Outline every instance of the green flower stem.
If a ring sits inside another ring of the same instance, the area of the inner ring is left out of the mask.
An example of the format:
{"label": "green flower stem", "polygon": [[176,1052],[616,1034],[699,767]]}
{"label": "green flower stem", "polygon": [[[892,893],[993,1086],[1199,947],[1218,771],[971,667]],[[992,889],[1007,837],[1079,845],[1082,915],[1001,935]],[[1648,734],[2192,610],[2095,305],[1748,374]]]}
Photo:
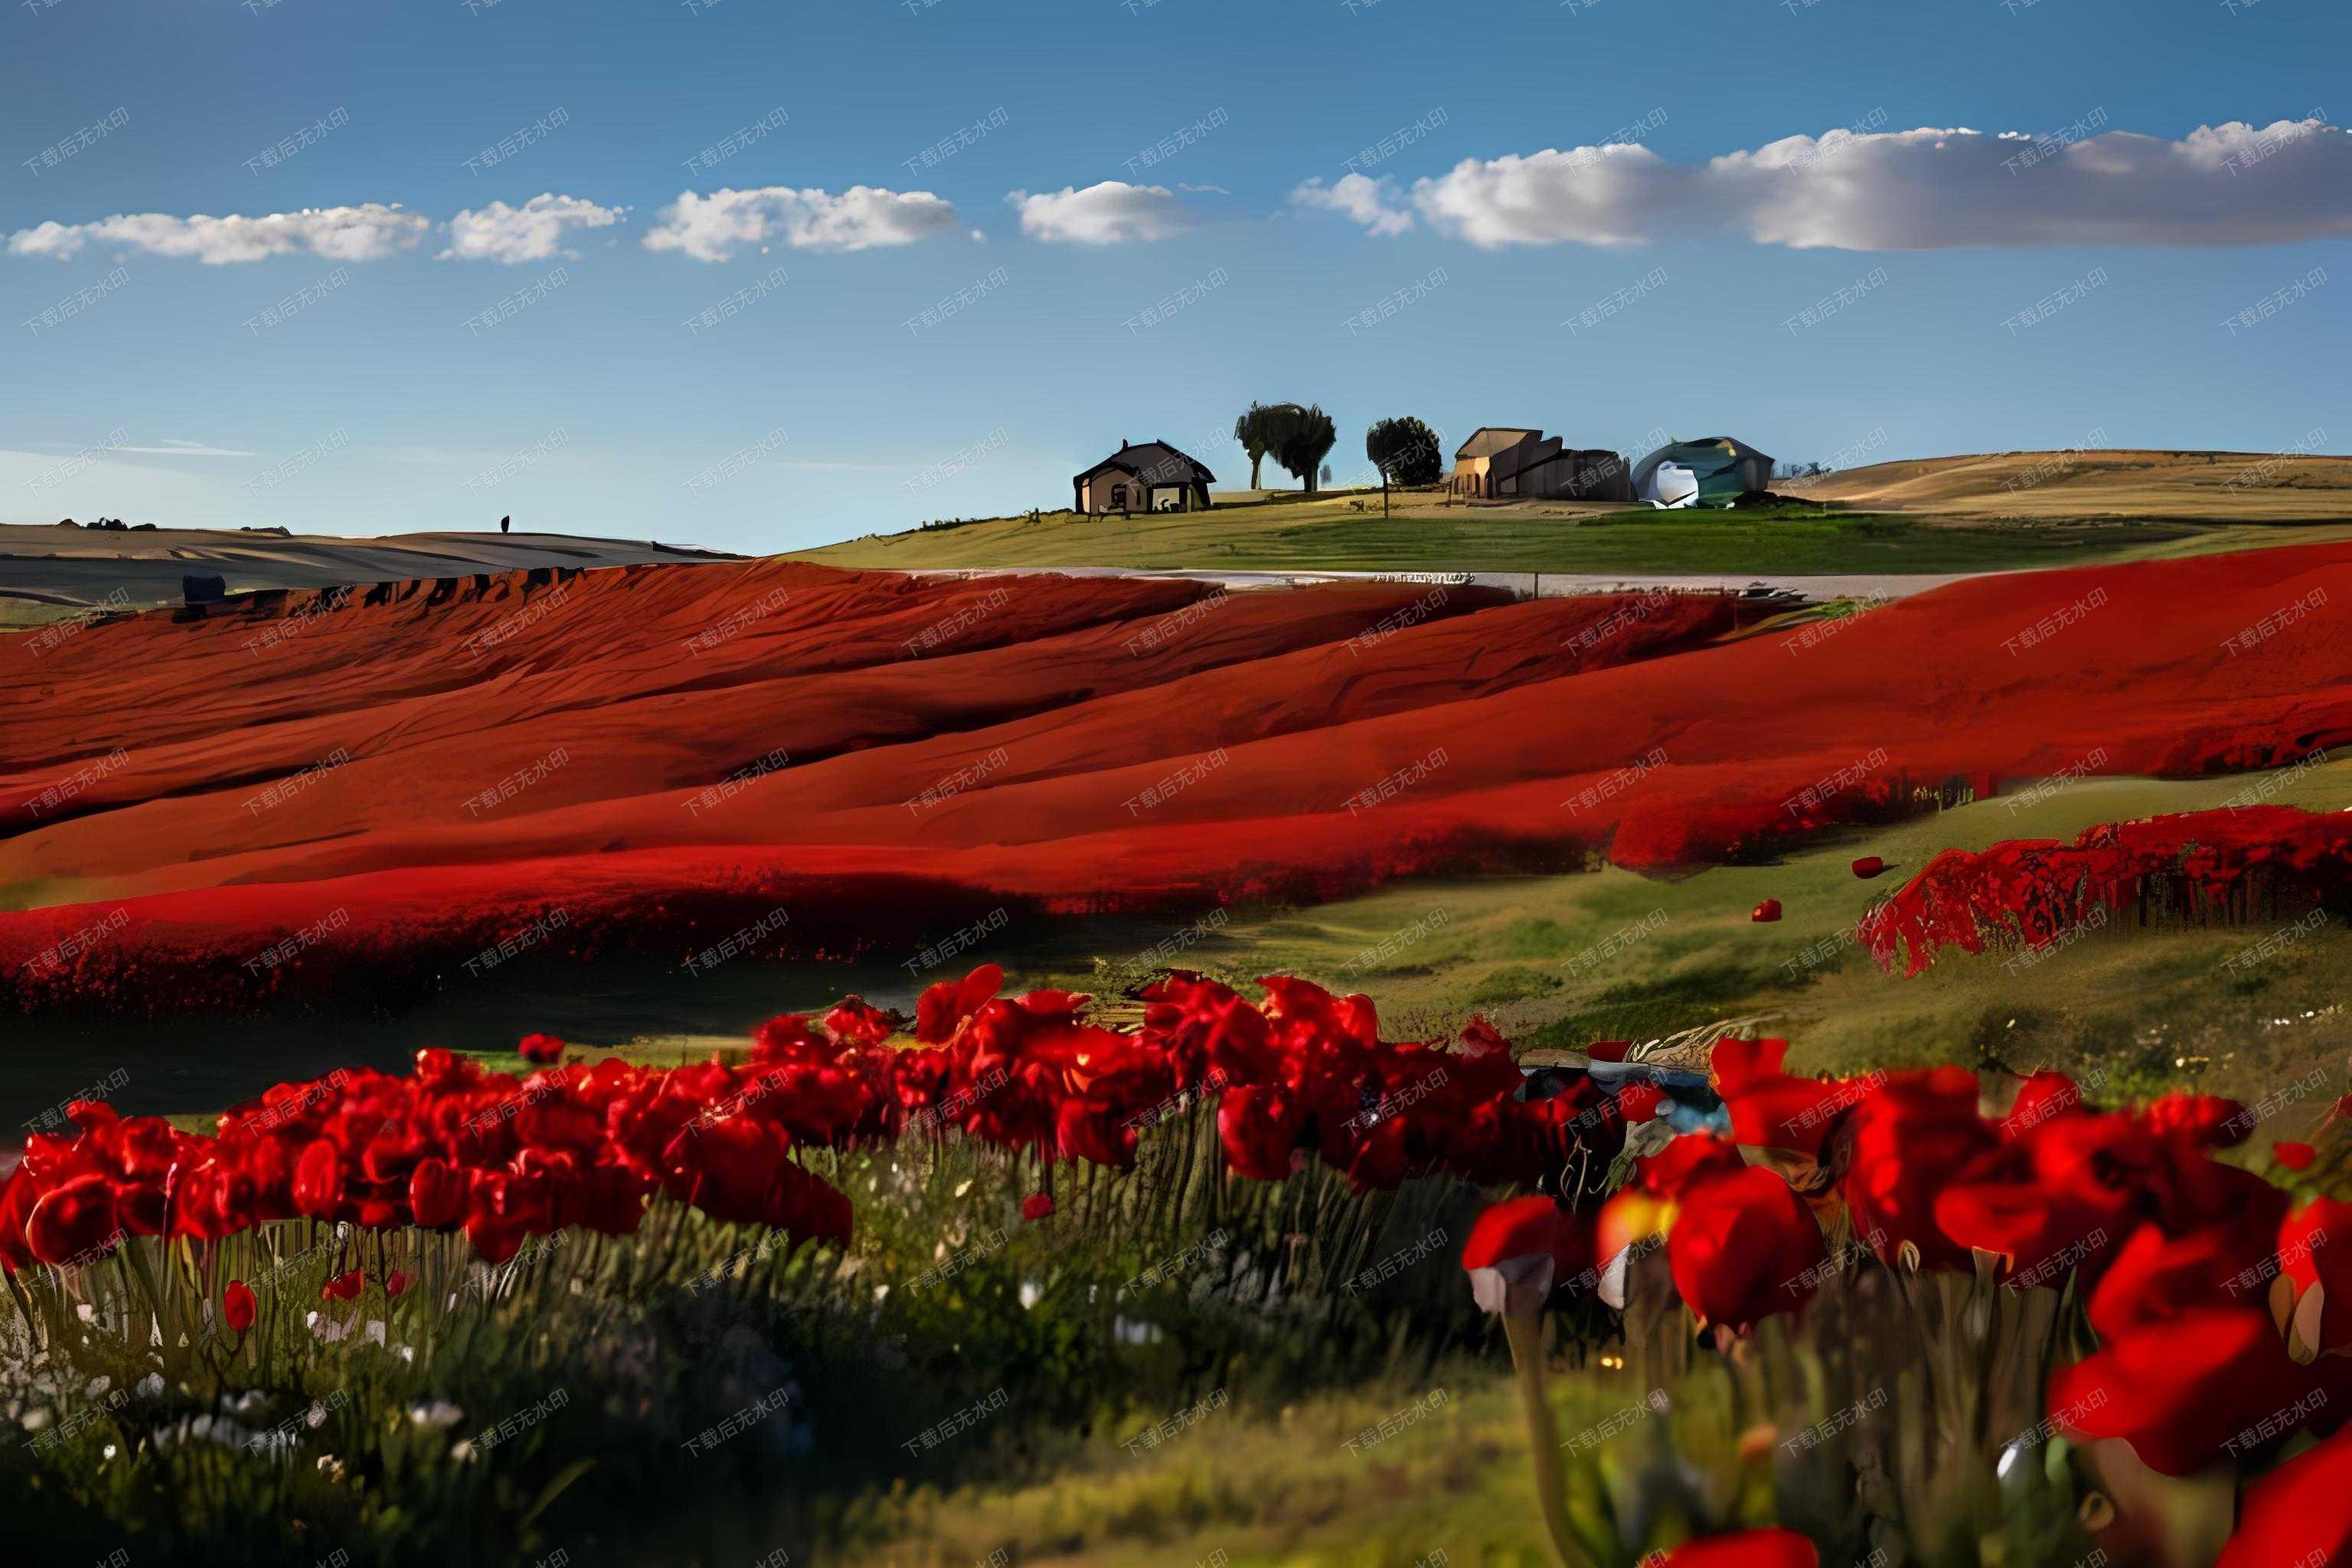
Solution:
{"label": "green flower stem", "polygon": [[1545,1391],[1545,1359],[1538,1306],[1511,1303],[1502,1312],[1522,1408],[1528,1430],[1539,1502],[1546,1525],[1562,1568],[1598,1568],[1572,1532],[1568,1513],[1568,1479],[1553,1416]]}

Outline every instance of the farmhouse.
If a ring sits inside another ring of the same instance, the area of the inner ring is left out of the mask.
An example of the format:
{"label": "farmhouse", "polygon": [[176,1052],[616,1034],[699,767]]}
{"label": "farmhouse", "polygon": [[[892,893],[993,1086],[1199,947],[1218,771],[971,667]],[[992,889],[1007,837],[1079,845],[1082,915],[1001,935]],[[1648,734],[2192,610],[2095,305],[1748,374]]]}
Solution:
{"label": "farmhouse", "polygon": [[1120,450],[1090,468],[1074,476],[1074,510],[1083,513],[1206,510],[1210,506],[1209,487],[1214,477],[1202,464],[1162,441],[1132,445],[1123,440]]}
{"label": "farmhouse", "polygon": [[1633,497],[1623,459],[1612,450],[1564,448],[1561,438],[1546,437],[1537,428],[1489,426],[1475,430],[1459,447],[1448,488],[1457,498],[1485,500],[1517,499],[1567,499],[1601,500],[1631,500]]}

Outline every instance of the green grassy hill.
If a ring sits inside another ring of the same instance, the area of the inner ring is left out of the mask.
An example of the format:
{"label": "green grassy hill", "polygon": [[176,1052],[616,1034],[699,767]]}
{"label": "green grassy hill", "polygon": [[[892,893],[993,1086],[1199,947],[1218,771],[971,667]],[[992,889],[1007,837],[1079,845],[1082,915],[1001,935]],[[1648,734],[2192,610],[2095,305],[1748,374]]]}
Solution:
{"label": "green grassy hill", "polygon": [[1432,570],[1691,574],[1950,573],[2063,565],[2348,536],[2352,529],[2170,521],[2059,521],[1962,523],[1900,514],[1846,511],[1794,502],[1727,511],[1614,510],[1561,502],[1450,507],[1433,491],[1395,495],[1387,519],[1376,490],[1272,498],[1183,514],[1095,517],[1058,511],[866,537],[801,553],[802,558],[845,568],[931,569],[1077,566],[1244,571]]}

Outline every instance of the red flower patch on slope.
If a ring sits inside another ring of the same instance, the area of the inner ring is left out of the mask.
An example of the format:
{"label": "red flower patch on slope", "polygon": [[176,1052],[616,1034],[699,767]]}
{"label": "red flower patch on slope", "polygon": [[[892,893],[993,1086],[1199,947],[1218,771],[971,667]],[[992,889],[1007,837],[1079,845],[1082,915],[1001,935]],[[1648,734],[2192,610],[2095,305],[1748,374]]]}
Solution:
{"label": "red flower patch on slope", "polygon": [[1146,579],[913,579],[774,563],[639,569],[362,595],[344,611],[179,624],[154,615],[94,627],[36,666],[0,671],[0,884],[31,887],[49,909],[0,916],[0,1007],[139,1006],[151,987],[183,1005],[247,1005],[365,975],[431,973],[496,946],[560,908],[583,930],[538,946],[574,960],[622,946],[681,959],[783,902],[825,911],[772,936],[776,952],[841,954],[919,940],[914,887],[976,913],[1011,903],[1045,913],[1156,910],[1245,899],[1329,900],[1397,876],[1450,870],[1572,868],[1596,849],[1639,869],[1704,865],[1828,825],[1903,816],[1961,781],[2049,773],[2099,750],[2112,773],[2179,774],[2268,766],[2352,736],[2352,700],[2316,627],[2226,658],[2223,639],[2297,595],[2352,599],[2352,549],[2319,545],[2096,569],[2101,607],[2021,656],[2003,643],[2088,590],[2084,573],[2020,574],[1957,583],[1858,617],[1834,650],[1794,657],[1774,638],[1721,641],[1740,611],[1713,595],[1500,603],[1486,594],[1411,584],[1346,584],[1213,596],[1203,584]]}
{"label": "red flower patch on slope", "polygon": [[1948,849],[1857,925],[1858,934],[1881,965],[1917,974],[1948,945],[1976,954],[2002,937],[2042,948],[2148,896],[2159,882],[2176,911],[2186,915],[2215,908],[2242,913],[2265,901],[2274,908],[2303,906],[2352,890],[2352,813],[2315,814],[2286,806],[2261,805],[2163,816],[2088,828],[2072,845],[2052,840],[2009,840],[1979,853]]}

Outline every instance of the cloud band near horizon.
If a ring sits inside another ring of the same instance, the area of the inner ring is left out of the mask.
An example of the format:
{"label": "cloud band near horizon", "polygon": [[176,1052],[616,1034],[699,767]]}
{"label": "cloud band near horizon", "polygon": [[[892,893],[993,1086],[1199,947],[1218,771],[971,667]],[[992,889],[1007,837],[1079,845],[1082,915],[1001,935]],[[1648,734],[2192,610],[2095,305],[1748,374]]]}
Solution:
{"label": "cloud band near horizon", "polygon": [[2177,142],[2117,131],[2042,138],[1958,129],[1794,136],[1693,165],[1673,163],[1634,142],[1463,161],[1442,175],[1416,180],[1406,194],[1392,181],[1352,174],[1328,188],[1313,180],[1293,191],[1294,205],[1339,211],[1372,234],[1400,234],[1423,220],[1439,233],[1483,248],[1570,244],[1616,247],[1673,238],[1731,237],[1778,247],[1876,251],[2074,245],[2251,247],[2352,234],[2352,135],[2313,118],[2257,128],[2239,121],[2200,128]]}
{"label": "cloud band near horizon", "polygon": [[[2315,117],[2257,127],[2240,121],[2200,127],[2178,141],[2083,125],[2052,138],[1939,128],[1793,136],[1692,164],[1673,163],[1635,141],[1467,160],[1410,184],[1355,172],[1328,185],[1311,178],[1289,193],[1292,210],[1335,212],[1375,237],[1398,237],[1424,223],[1436,234],[1485,249],[1568,244],[1622,247],[1675,238],[1737,237],[1772,247],[1880,251],[2075,245],[2166,247],[2259,246],[2352,235],[2352,135]],[[257,215],[119,214],[84,224],[46,221],[8,235],[9,255],[69,260],[94,244],[223,266],[302,253],[339,262],[372,262],[415,250],[437,226],[450,237],[437,259],[531,263],[562,253],[575,231],[617,225],[628,209],[549,192],[512,207],[501,200],[462,210],[441,225],[394,202]],[[679,193],[640,239],[646,248],[719,263],[744,247],[850,252],[907,245],[963,228],[954,204],[934,193],[856,184],[840,193],[788,186]],[[1197,227],[1196,210],[1166,186],[1105,181],[1083,188],[1008,193],[1024,235],[1041,243],[1097,247],[1168,239]]]}

